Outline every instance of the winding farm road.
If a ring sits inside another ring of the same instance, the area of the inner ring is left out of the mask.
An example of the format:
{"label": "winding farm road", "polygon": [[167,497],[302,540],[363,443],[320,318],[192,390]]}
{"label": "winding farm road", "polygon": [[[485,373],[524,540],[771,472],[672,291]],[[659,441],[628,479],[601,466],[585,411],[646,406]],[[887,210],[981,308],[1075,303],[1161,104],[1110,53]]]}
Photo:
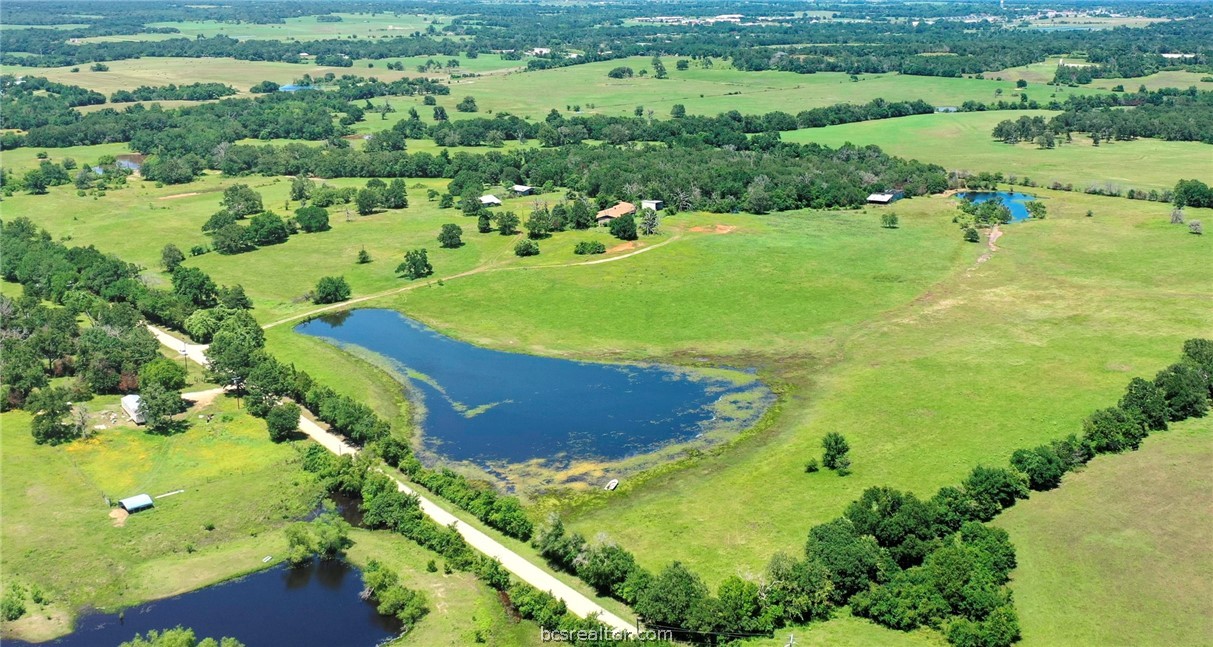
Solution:
{"label": "winding farm road", "polygon": [[[391,475],[400,491],[417,496],[421,510],[438,524],[456,529],[471,547],[490,557],[498,559],[503,567],[525,582],[564,601],[569,610],[581,617],[596,616],[600,622],[628,635],[635,633],[635,626],[607,610],[597,603],[483,532],[463,522],[457,517]],[[341,455],[358,453],[359,449],[313,420],[305,409],[299,427],[302,432],[333,453]],[[205,366],[207,345],[190,344],[158,328],[148,325],[148,329],[165,346],[179,352],[183,349],[190,360]],[[213,395],[223,389],[213,390],[186,395]]]}
{"label": "winding farm road", "polygon": [[[504,266],[482,265],[474,269],[433,280],[442,282],[488,272],[596,265],[618,261],[665,246],[681,238],[682,234],[676,234],[670,238],[654,245],[640,248],[622,255],[602,259],[528,266]],[[263,325],[264,330],[289,322],[310,317],[327,312],[348,308],[349,306],[405,292],[428,285],[431,281],[415,282],[407,285],[336,303],[286,317]]]}

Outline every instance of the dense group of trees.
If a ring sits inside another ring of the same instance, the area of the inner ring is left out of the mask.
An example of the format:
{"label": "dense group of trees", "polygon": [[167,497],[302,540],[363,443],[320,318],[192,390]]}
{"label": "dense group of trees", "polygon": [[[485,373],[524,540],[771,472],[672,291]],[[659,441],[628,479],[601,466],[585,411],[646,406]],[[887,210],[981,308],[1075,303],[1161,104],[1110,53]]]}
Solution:
{"label": "dense group of trees", "polygon": [[[594,619],[581,619],[569,611],[562,601],[525,583],[514,580],[497,560],[477,553],[454,528],[440,526],[421,511],[417,496],[400,491],[392,479],[375,469],[375,460],[368,451],[356,457],[334,455],[317,445],[310,445],[304,451],[303,466],[316,474],[326,489],[359,498],[364,522],[368,527],[396,532],[439,554],[450,569],[470,572],[494,589],[500,591],[522,618],[530,619],[549,630],[599,629],[603,626]],[[407,464],[415,461],[402,441],[390,441],[373,446],[372,450],[390,464]],[[462,478],[444,473],[431,473],[430,482],[418,480],[429,489],[448,488]],[[367,580],[368,587],[380,591],[386,583],[391,590],[391,576],[381,579],[377,576]],[[614,640],[598,640],[587,643],[575,640],[573,644],[616,645]],[[415,604],[391,604],[387,610],[415,608]],[[485,502],[483,495],[472,495],[472,501]],[[405,594],[400,602],[416,599]],[[375,598],[378,603],[383,604],[383,598]],[[397,599],[389,594],[389,600]]]}
{"label": "dense group of trees", "polygon": [[[37,412],[32,429],[38,442],[65,442],[89,433],[86,415],[65,420],[72,410],[66,403],[86,401],[93,394],[140,393],[148,430],[159,432],[172,431],[178,424],[172,417],[185,409],[179,390],[186,384],[183,368],[159,356],[159,343],[141,323],[146,320],[183,329],[188,322],[208,331],[223,328],[214,321],[220,318],[235,319],[251,305],[240,286],[220,287],[199,269],[181,265],[179,254],[164,253],[171,267],[169,289],[150,288],[139,278],[141,268],[87,247],[68,248],[35,227],[26,217],[4,222],[0,231],[0,271],[5,279],[23,285],[23,299],[0,299],[0,324],[4,333],[0,341],[6,359],[3,370],[4,408],[21,407]],[[76,377],[67,387],[49,387],[49,379],[57,377]],[[91,325],[81,326],[76,318],[84,317]]]}
{"label": "dense group of trees", "polygon": [[[1068,142],[1073,132],[1088,133],[1096,146],[1102,141],[1128,141],[1142,136],[1173,141],[1199,141],[1213,144],[1213,92],[1198,92],[1193,88],[1187,91],[1168,90],[1124,95],[1110,95],[1120,98],[1096,103],[1089,100],[1068,101],[1066,111],[1047,120],[1042,117],[1025,117],[999,122],[991,133],[994,138],[1006,143],[1035,142],[1042,148],[1052,148],[1061,137]],[[1111,106],[1130,106],[1127,110]]]}
{"label": "dense group of trees", "polygon": [[695,141],[682,141],[672,146],[652,146],[638,150],[606,145],[574,145],[557,148],[514,152],[491,151],[482,155],[392,151],[356,151],[343,148],[324,149],[295,143],[284,146],[231,146],[221,167],[226,174],[315,175],[322,177],[456,177],[463,172],[475,173],[482,185],[525,183],[532,186],[562,186],[607,204],[614,200],[661,199],[676,211],[694,209],[722,212],[741,210],[761,213],[806,207],[821,208],[858,206],[874,191],[901,190],[912,196],[938,192],[947,188],[947,177],[942,167],[888,156],[874,146],[831,149],[813,144],[801,145],[784,143],[762,133],[747,140],[746,150],[721,149]]}
{"label": "dense group of trees", "polygon": [[133,90],[118,90],[111,95],[110,99],[111,103],[122,103],[144,101],[175,100],[201,101],[212,100],[234,95],[238,92],[228,85],[221,83],[208,83],[199,82],[180,86],[172,84],[164,86],[140,86]]}

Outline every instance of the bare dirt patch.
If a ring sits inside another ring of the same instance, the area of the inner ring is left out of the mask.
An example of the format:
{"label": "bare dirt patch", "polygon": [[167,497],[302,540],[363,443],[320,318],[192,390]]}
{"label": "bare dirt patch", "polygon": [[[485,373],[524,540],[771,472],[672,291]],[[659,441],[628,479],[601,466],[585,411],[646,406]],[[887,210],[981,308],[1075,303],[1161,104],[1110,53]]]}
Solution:
{"label": "bare dirt patch", "polygon": [[614,253],[632,250],[642,246],[638,242],[634,241],[623,243],[607,249],[606,253]]}
{"label": "bare dirt patch", "polygon": [[113,520],[113,525],[116,527],[123,527],[127,519],[130,515],[127,511],[121,508],[115,508],[109,513],[109,517]]}
{"label": "bare dirt patch", "polygon": [[727,234],[737,230],[736,226],[720,224],[717,224],[711,227],[703,226],[696,226],[691,228],[690,231],[695,232],[704,233]]}
{"label": "bare dirt patch", "polygon": [[165,196],[158,198],[160,200],[169,200],[182,198],[187,197],[195,196],[201,194],[198,192],[188,192],[184,193],[176,194]]}

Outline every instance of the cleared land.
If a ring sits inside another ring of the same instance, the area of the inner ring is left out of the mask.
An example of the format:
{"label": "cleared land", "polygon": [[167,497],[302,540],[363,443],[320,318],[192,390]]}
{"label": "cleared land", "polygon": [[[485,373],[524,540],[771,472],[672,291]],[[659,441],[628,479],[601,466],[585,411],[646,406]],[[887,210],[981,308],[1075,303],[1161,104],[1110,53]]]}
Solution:
{"label": "cleared land", "polygon": [[[23,638],[41,640],[69,632],[74,611],[85,605],[109,609],[180,593],[266,566],[263,556],[284,554],[283,524],[311,511],[321,493],[313,477],[300,469],[296,452],[290,444],[271,444],[263,423],[238,409],[235,402],[223,398],[187,414],[193,425],[183,433],[161,437],[124,424],[97,431],[93,439],[56,447],[35,445],[29,431],[29,414],[17,410],[0,416],[4,450],[0,459],[4,474],[0,496],[6,519],[0,532],[4,545],[3,565],[6,581],[38,586],[50,597],[47,606],[27,603],[28,615],[5,629]],[[156,510],[131,515],[118,527],[105,501],[145,493],[156,496],[178,490],[184,492],[156,500]],[[105,396],[85,403],[93,413],[117,409],[117,396]],[[216,415],[209,424],[195,418],[203,413]]]}
{"label": "cleared land", "polygon": [[[799,74],[775,71],[741,72],[722,63],[706,69],[694,61],[686,71],[675,70],[676,57],[662,59],[670,78],[662,80],[652,77],[650,58],[632,58],[488,78],[459,80],[452,85],[452,97],[475,96],[482,108],[541,118],[551,109],[565,110],[567,106],[580,105],[585,112],[630,116],[637,105],[654,110],[655,116],[665,118],[674,104],[683,104],[689,113],[713,115],[735,109],[747,115],[782,110],[793,114],[803,109],[844,103],[863,103],[880,97],[892,101],[922,99],[934,105],[958,105],[969,99],[986,102],[997,100],[996,89],[1006,98],[1017,91],[1013,82],[962,78],[921,77],[890,74],[861,75],[856,82],[844,73]],[[628,79],[610,79],[606,73],[618,66],[630,66],[638,76]],[[1025,90],[1031,99],[1047,102],[1054,89],[1030,86]],[[1086,94],[1103,90],[1074,87],[1066,91]],[[641,69],[649,69],[650,76],[639,77]]]}
{"label": "cleared land", "polygon": [[[756,573],[775,550],[798,551],[809,525],[832,518],[867,486],[886,485],[928,494],[959,479],[978,462],[1004,462],[1012,450],[1078,431],[1083,416],[1115,400],[1129,376],[1152,373],[1172,360],[1183,338],[1213,332],[1209,293],[1213,269],[1197,260],[1208,255],[1210,242],[1166,223],[1169,206],[1044,191],[1051,219],[1009,227],[993,260],[971,270],[980,251],[959,244],[948,199],[936,198],[898,203],[901,230],[880,231],[876,215],[809,213],[720,220],[743,226],[737,233],[685,242],[611,266],[516,273],[507,283],[487,274],[449,282],[442,290],[413,291],[397,299],[395,306],[455,336],[501,348],[584,357],[712,358],[725,365],[758,367],[771,382],[788,387],[779,420],[726,454],[692,460],[679,470],[582,504],[573,526],[587,534],[605,531],[656,567],[680,558],[716,581],[731,573]],[[828,431],[842,432],[852,443],[856,473],[842,480],[831,473],[803,474],[804,461],[820,454],[820,438]],[[1176,277],[1160,287],[1156,276]],[[526,307],[536,297],[545,308]]]}
{"label": "cleared land", "polygon": [[1213,641],[1213,482],[1213,417],[1184,422],[1173,430],[1152,435],[1140,450],[1126,455],[1097,457],[1083,472],[1068,475],[1059,490],[1038,494],[1005,513],[995,523],[1008,530],[1016,546],[1019,566],[1011,582],[1024,634],[1023,645],[1092,644],[1115,646],[1156,645],[1206,645]]}
{"label": "cleared land", "polygon": [[239,40],[258,40],[303,41],[342,38],[389,38],[409,35],[417,31],[424,31],[432,24],[439,29],[450,22],[452,16],[433,14],[389,14],[333,13],[343,19],[339,22],[321,22],[314,16],[287,18],[281,24],[236,23],[213,21],[186,21],[150,23],[149,27],[176,28],[180,33],[166,34],[140,34],[101,36],[84,39],[80,42],[153,41],[181,38],[211,37],[222,35]]}
{"label": "cleared land", "polygon": [[1055,149],[1043,150],[1032,144],[1009,145],[993,139],[990,134],[998,122],[1023,116],[1050,117],[1059,113],[1047,111],[995,111],[966,113],[940,113],[801,130],[783,133],[783,140],[804,143],[813,142],[836,147],[848,142],[858,145],[875,144],[892,154],[939,164],[946,168],[974,171],[996,171],[1030,178],[1040,184],[1071,183],[1079,190],[1094,185],[1120,188],[1169,189],[1180,179],[1191,177],[1213,182],[1213,147],[1197,142],[1175,142],[1147,139],[1124,142],[1103,142],[1097,148],[1086,135],[1075,134],[1073,143],[1061,143]]}

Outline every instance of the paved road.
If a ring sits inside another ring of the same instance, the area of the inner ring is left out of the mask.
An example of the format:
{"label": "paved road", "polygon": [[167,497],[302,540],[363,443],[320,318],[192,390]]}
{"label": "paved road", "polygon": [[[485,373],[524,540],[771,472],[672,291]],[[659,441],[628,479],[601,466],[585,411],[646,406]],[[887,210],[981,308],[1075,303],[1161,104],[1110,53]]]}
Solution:
{"label": "paved road", "polygon": [[[481,531],[463,522],[452,514],[392,476],[400,491],[418,496],[421,511],[440,525],[453,526],[473,548],[500,561],[503,567],[525,582],[564,601],[569,610],[581,617],[596,615],[599,621],[621,632],[634,633],[636,627],[616,615]],[[312,419],[307,410],[300,420],[300,430],[328,450],[338,455],[355,454],[360,450]],[[189,359],[203,365],[207,364],[205,355],[206,345],[188,344],[164,331],[148,325],[149,329],[162,344],[179,352],[184,348]],[[186,395],[211,395],[220,389]]]}

